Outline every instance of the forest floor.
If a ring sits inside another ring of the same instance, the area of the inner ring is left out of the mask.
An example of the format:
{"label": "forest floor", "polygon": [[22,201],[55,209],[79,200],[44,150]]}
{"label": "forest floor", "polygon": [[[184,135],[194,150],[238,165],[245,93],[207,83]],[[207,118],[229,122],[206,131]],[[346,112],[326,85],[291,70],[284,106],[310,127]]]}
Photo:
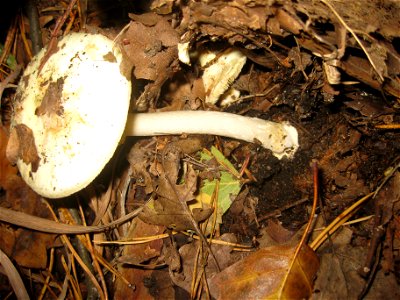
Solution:
{"label": "forest floor", "polygon": [[[70,1],[39,0],[1,13],[0,52],[1,69],[0,194],[0,210],[0,299],[13,298],[13,284],[4,257],[11,259],[30,297],[49,299],[62,296],[67,299],[87,298],[142,299],[236,298],[393,299],[400,297],[400,4],[396,1],[342,1],[338,0],[262,1],[181,1],[165,0],[143,1]],[[121,44],[132,67],[132,112],[191,110],[222,111],[279,122],[288,122],[298,130],[299,147],[293,157],[279,159],[258,144],[212,136],[186,135],[126,139],[99,177],[85,189],[69,197],[57,200],[45,199],[29,188],[6,156],[16,86],[24,69],[36,52],[53,38],[73,31],[103,34]],[[56,226],[45,233],[39,219],[28,219],[33,216],[69,224],[107,225],[139,208],[140,215],[117,227],[94,233],[69,234]],[[233,49],[239,50],[245,62],[232,77],[223,70],[210,86],[205,84],[204,71]],[[212,90],[227,77],[226,90],[212,97]],[[199,63],[201,54],[212,51],[216,57],[204,64]],[[26,213],[22,216],[12,215],[15,211]],[[191,212],[182,208],[182,200]]]}

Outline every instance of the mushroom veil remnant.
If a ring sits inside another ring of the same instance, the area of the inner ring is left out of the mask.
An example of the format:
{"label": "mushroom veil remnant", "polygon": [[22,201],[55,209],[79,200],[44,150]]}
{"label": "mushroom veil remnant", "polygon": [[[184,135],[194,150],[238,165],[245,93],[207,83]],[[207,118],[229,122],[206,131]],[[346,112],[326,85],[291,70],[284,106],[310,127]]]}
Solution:
{"label": "mushroom veil remnant", "polygon": [[53,198],[65,197],[86,187],[102,170],[113,154],[124,133],[128,135],[145,136],[186,133],[191,134],[214,134],[258,143],[271,150],[276,157],[292,157],[298,148],[297,130],[286,122],[281,124],[254,118],[250,118],[228,113],[218,112],[188,111],[153,113],[128,114],[131,91],[130,72],[124,63],[123,53],[117,44],[100,34],[72,33],[59,40],[55,53],[47,57],[44,49],[33,59],[26,69],[17,89],[11,126],[10,140],[7,149],[7,154],[10,160],[16,163],[23,178],[31,188],[44,197]]}

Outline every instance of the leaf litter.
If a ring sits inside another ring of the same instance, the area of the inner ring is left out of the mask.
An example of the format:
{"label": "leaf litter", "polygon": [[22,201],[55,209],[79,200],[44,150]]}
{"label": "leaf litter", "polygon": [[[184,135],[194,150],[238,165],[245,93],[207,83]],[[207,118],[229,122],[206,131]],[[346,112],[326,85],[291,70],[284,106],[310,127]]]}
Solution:
{"label": "leaf litter", "polygon": [[[113,38],[124,27],[117,39],[122,44],[133,68],[135,89],[132,108],[138,111],[193,109],[222,110],[217,101],[215,105],[206,104],[207,94],[201,76],[204,71],[199,62],[197,50],[238,48],[248,59],[232,87],[241,92],[237,100],[223,110],[275,120],[288,120],[300,129],[301,148],[293,161],[279,161],[266,151],[255,145],[220,138],[183,136],[127,140],[111,163],[89,188],[76,195],[85,212],[81,217],[96,233],[81,240],[88,251],[93,240],[95,250],[85,264],[90,265],[98,260],[105,269],[90,270],[98,278],[105,277],[104,285],[93,285],[74,269],[76,262],[69,248],[62,245],[56,233],[63,233],[62,227],[45,225],[36,219],[35,231],[12,225],[12,217],[2,221],[0,228],[1,249],[18,267],[23,278],[32,278],[34,287],[29,293],[35,298],[44,285],[43,294],[58,294],[64,281],[71,284],[63,291],[68,299],[90,295],[90,289],[98,290],[97,295],[116,298],[250,298],[302,298],[337,299],[361,297],[372,298],[398,298],[399,273],[398,266],[399,221],[398,144],[399,52],[397,46],[399,5],[385,0],[380,4],[357,1],[345,5],[338,1],[238,1],[200,1],[186,4],[160,0],[124,8],[115,28],[100,28],[110,20],[96,5],[84,8],[85,1],[78,1],[63,28],[64,32],[81,30],[86,19],[88,31],[100,31]],[[30,214],[51,219],[47,206],[21,180],[16,169],[6,158],[5,151],[10,133],[7,129],[13,92],[8,82],[1,99],[0,172],[0,206],[26,212],[27,225]],[[320,187],[318,218],[309,245],[301,245],[299,255],[294,254],[310,214],[313,184]],[[5,42],[2,59],[15,58],[19,64],[28,62],[24,41],[16,38],[15,43]],[[38,1],[42,18],[57,20],[61,16],[50,1]],[[188,43],[191,66],[179,64],[178,43]],[[313,158],[318,160],[319,178],[313,181],[309,165]],[[59,208],[75,206],[75,199],[50,204]],[[48,36],[52,36],[51,22],[46,21],[40,26]],[[0,284],[0,295],[12,293],[9,285]],[[126,223],[131,212],[142,208],[140,216]],[[5,63],[1,79],[12,72],[11,66]],[[361,199],[360,205],[343,215],[344,210]],[[34,160],[32,153],[26,150],[26,160]],[[13,36],[16,23],[10,27],[8,37]],[[341,224],[351,217],[359,222]],[[41,233],[43,227],[49,228],[53,234]],[[199,238],[199,228],[209,244]],[[330,235],[317,236],[327,228]],[[376,18],[364,20],[372,11]],[[108,7],[109,11],[120,13],[116,7]],[[60,267],[66,256],[68,261],[64,268]],[[191,209],[182,211],[182,203]],[[12,43],[18,46],[10,52]],[[122,218],[125,224],[116,225]]]}

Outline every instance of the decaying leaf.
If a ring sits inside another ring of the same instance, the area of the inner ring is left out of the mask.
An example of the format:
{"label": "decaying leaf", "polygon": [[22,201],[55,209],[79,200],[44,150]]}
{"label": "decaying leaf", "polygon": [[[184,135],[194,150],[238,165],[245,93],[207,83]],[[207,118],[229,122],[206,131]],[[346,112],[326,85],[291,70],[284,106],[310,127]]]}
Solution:
{"label": "decaying leaf", "polygon": [[[52,234],[47,234],[29,230],[11,228],[8,224],[4,223],[0,225],[0,248],[11,258],[18,263],[19,266],[35,268],[45,268],[47,263],[47,249],[54,244],[56,236]],[[17,169],[10,164],[6,157],[7,136],[2,128],[0,131],[0,189],[4,189],[4,197],[0,198],[0,205],[37,216],[44,217],[49,217],[49,212],[41,200],[41,197],[32,191],[17,174]],[[25,145],[27,158],[32,152],[29,147],[29,135],[20,141]],[[24,135],[16,137],[18,142]]]}
{"label": "decaying leaf", "polygon": [[[179,199],[182,199],[188,203],[194,199],[197,188],[197,175],[192,166],[188,165],[182,180],[183,183],[179,184],[180,160],[179,154],[175,152],[168,152],[165,157],[164,172],[158,179],[157,198],[151,201],[143,210],[139,217],[146,222],[153,224],[166,226],[177,230],[194,229],[192,225],[192,217],[197,222],[203,221],[210,216],[212,209],[197,209],[192,212],[193,216],[188,215],[182,210],[182,206]],[[175,185],[171,186],[170,181]]]}
{"label": "decaying leaf", "polygon": [[227,268],[213,278],[210,283],[210,290],[212,295],[217,299],[304,299],[311,295],[314,277],[317,271],[319,264],[318,258],[312,250],[307,246],[303,246],[299,254],[295,260],[292,269],[290,266],[296,248],[286,246],[275,246],[261,249]]}
{"label": "decaying leaf", "polygon": [[[144,281],[146,278],[151,276],[153,271],[140,268],[134,268],[129,265],[135,265],[148,263],[151,259],[160,255],[162,244],[162,240],[156,240],[148,243],[129,245],[124,245],[122,252],[122,256],[118,258],[119,265],[118,269],[129,282],[136,284],[136,289],[133,289],[125,284],[121,279],[117,277],[114,298],[117,299],[142,299],[150,297],[149,290],[144,287],[143,284],[137,284]],[[123,238],[128,239],[135,237],[156,235],[162,233],[165,228],[147,224],[136,218],[131,224],[127,233]]]}
{"label": "decaying leaf", "polygon": [[19,158],[26,164],[31,164],[31,168],[34,173],[37,170],[40,160],[36,147],[35,140],[34,136],[30,128],[23,124],[19,124],[14,127],[11,130],[10,138],[8,144],[6,153],[8,158],[12,163],[16,163]]}
{"label": "decaying leaf", "polygon": [[[30,230],[10,228],[9,224],[0,224],[0,247],[5,253],[18,263],[19,266],[31,268],[45,268],[48,262],[47,252],[49,248],[54,247],[56,240],[56,235]],[[23,181],[20,177],[14,177],[9,187],[6,191],[6,196],[4,200],[1,204],[12,209],[40,217],[49,218],[49,211],[39,196],[30,189]]]}
{"label": "decaying leaf", "polygon": [[[196,242],[186,244],[179,249],[179,254],[182,261],[182,266],[180,270],[173,269],[169,266],[172,281],[178,286],[184,289],[190,293],[193,276],[196,276],[195,267],[197,263],[198,267],[197,272],[200,273],[202,269],[200,265],[204,263],[204,259],[198,254],[199,246],[199,241],[194,241]],[[242,255],[248,255],[233,251],[233,247],[229,245],[220,245],[212,244],[211,248],[218,262],[221,269],[225,269],[241,258]],[[208,281],[213,281],[213,277],[218,273],[214,264],[210,261],[210,257],[208,257],[208,262],[205,267]],[[218,240],[232,243],[236,243],[237,241],[236,237],[232,234],[228,233],[221,236]]]}
{"label": "decaying leaf", "polygon": [[139,110],[144,110],[150,102],[154,101],[158,96],[162,85],[167,79],[171,77],[177,67],[178,57],[177,45],[179,41],[179,37],[176,30],[173,29],[167,19],[154,13],[148,13],[140,15],[130,14],[132,21],[129,26],[128,30],[124,33],[122,38],[125,42],[124,47],[129,59],[133,65],[133,74],[136,79],[141,79],[150,80],[146,87],[144,92],[140,98],[136,101],[136,105]]}
{"label": "decaying leaf", "polygon": [[10,162],[6,157],[6,147],[8,143],[8,138],[6,133],[3,127],[1,127],[0,130],[0,170],[1,168],[0,177],[0,188],[2,188],[6,190],[9,188],[12,183],[12,179],[16,177],[17,177],[18,169],[10,163]]}
{"label": "decaying leaf", "polygon": [[135,181],[135,185],[143,187],[146,195],[151,194],[154,190],[152,179],[149,173],[148,168],[151,162],[151,155],[150,150],[145,148],[144,146],[137,142],[132,148],[129,153],[127,158],[129,162],[130,166],[130,174],[131,178]]}

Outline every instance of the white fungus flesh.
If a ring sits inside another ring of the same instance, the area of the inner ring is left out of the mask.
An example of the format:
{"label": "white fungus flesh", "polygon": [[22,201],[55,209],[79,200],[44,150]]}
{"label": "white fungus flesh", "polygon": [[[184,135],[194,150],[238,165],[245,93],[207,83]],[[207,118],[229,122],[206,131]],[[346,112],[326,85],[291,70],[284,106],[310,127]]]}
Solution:
{"label": "white fungus flesh", "polygon": [[[101,171],[114,153],[124,131],[129,105],[131,90],[130,80],[123,74],[121,65],[123,56],[119,48],[111,40],[100,34],[73,33],[58,41],[56,52],[46,59],[46,49],[42,50],[31,62],[26,69],[17,90],[11,129],[13,137],[20,145],[19,156],[16,161],[21,175],[31,188],[41,195],[50,198],[58,198],[67,196],[87,186]],[[22,143],[26,140],[31,142],[27,147]],[[21,146],[26,149],[21,154]]]}

